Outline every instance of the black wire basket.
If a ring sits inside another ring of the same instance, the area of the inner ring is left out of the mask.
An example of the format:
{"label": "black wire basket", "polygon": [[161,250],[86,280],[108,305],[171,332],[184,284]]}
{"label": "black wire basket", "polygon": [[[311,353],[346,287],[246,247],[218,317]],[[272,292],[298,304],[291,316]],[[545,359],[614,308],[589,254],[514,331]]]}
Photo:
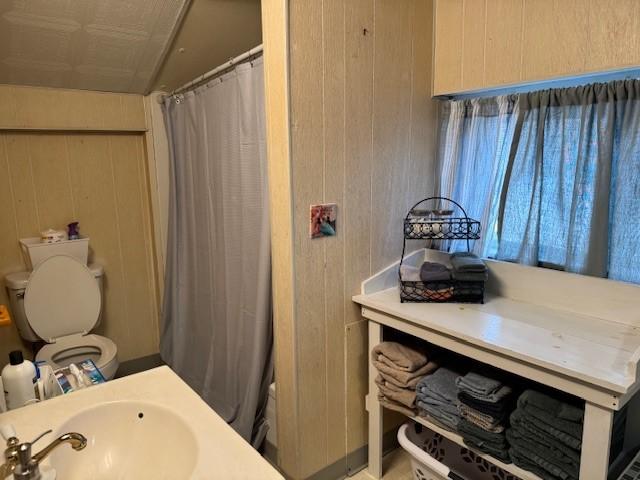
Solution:
{"label": "black wire basket", "polygon": [[[469,218],[463,207],[455,201],[445,197],[430,197],[422,200],[414,205],[407,214],[404,221],[404,240],[399,272],[400,294],[401,302],[442,303],[484,303],[485,281],[464,281],[452,279],[429,282],[402,280],[401,271],[406,249],[406,240],[422,239],[427,240],[467,240],[467,251],[470,251],[470,240],[480,239],[481,225],[479,221]],[[421,204],[430,201],[446,201],[451,203],[461,210],[463,217],[451,217],[441,210],[421,212],[415,210]]]}

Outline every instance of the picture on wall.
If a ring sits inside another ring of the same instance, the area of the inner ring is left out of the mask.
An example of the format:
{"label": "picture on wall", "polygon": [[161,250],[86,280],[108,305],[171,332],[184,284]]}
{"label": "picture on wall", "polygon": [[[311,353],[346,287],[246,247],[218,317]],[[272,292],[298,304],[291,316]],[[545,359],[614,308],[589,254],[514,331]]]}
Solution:
{"label": "picture on wall", "polygon": [[330,204],[325,204],[311,205],[310,210],[310,238],[319,238],[329,236],[336,236],[337,204],[332,203]]}

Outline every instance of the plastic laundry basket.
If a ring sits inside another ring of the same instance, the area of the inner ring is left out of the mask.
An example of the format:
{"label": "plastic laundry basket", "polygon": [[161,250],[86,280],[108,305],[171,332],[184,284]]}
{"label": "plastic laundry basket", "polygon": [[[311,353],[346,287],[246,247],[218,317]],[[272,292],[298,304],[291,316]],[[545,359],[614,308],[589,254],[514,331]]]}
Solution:
{"label": "plastic laundry basket", "polygon": [[411,455],[411,463],[414,480],[446,480],[451,479],[474,480],[519,480],[519,478],[503,470],[472,451],[413,421],[409,421],[402,426],[398,432],[399,445]]}

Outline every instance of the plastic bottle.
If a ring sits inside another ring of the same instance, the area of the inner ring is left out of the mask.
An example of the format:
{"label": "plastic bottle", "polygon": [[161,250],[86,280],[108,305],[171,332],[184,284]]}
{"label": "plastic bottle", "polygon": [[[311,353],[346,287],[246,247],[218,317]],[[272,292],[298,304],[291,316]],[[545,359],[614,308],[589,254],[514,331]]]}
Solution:
{"label": "plastic bottle", "polygon": [[34,386],[34,382],[36,379],[36,369],[32,362],[24,360],[22,352],[18,350],[10,352],[9,356],[10,362],[3,368],[1,373],[3,386],[6,399],[7,409],[10,410],[21,407],[28,403],[32,403],[36,398]]}

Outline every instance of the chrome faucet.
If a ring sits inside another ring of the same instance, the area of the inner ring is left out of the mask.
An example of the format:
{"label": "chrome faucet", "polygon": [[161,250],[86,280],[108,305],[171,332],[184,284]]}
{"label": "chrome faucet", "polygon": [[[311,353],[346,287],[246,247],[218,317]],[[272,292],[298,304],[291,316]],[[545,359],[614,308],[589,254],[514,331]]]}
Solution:
{"label": "chrome faucet", "polygon": [[68,442],[74,450],[78,451],[84,449],[87,444],[87,440],[83,435],[73,432],[63,434],[48,445],[39,452],[32,456],[31,452],[33,444],[52,431],[48,430],[40,435],[31,442],[20,443],[18,439],[14,436],[7,439],[7,447],[5,451],[5,464],[0,466],[0,479],[3,479],[13,474],[15,480],[40,480],[41,476],[39,468],[39,464],[55,449],[60,445]]}

